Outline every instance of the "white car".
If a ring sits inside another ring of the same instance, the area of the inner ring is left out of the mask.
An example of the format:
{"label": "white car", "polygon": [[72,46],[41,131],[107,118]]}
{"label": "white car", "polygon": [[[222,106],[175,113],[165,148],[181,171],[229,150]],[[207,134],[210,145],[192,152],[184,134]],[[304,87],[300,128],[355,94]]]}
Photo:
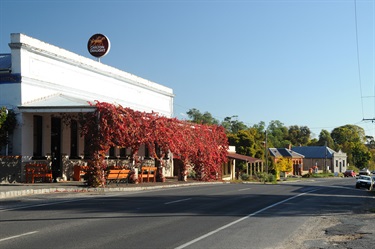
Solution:
{"label": "white car", "polygon": [[365,169],[363,169],[359,171],[359,175],[371,175],[371,172],[367,169],[363,168]]}
{"label": "white car", "polygon": [[365,188],[369,190],[371,190],[373,186],[374,182],[374,179],[370,176],[364,175],[360,175],[357,180],[356,183],[355,187],[359,189],[360,188]]}

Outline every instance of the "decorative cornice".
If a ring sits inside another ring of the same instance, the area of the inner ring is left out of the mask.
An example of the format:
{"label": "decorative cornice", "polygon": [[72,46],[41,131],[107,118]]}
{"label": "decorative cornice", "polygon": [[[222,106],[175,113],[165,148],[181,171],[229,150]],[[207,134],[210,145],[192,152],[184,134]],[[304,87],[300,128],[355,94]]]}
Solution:
{"label": "decorative cornice", "polygon": [[[21,42],[13,42],[9,44],[11,49],[24,49],[30,52],[69,64],[93,72],[128,83],[129,84],[159,93],[169,97],[174,97],[173,90],[169,88],[154,82],[145,79],[110,66],[101,63],[91,59],[74,53],[69,51],[47,43],[42,42],[36,39],[20,34],[20,41],[24,40],[29,41],[30,44]],[[46,47],[46,49],[42,48],[42,45]],[[41,43],[40,47],[36,47]],[[34,45],[31,43],[35,43]],[[162,88],[166,90],[160,89]]]}

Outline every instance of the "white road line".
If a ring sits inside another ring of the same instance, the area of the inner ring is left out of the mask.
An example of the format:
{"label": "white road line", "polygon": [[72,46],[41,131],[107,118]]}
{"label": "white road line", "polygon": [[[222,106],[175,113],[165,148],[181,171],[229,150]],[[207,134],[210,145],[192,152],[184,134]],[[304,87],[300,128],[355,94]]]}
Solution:
{"label": "white road line", "polygon": [[[122,196],[125,194],[126,196],[140,193],[140,191],[137,191],[133,192],[126,192],[126,195],[124,192],[118,193],[110,193],[110,192],[105,195],[94,196],[96,195],[90,196],[82,197],[75,199],[64,200],[48,202],[48,203],[33,204],[21,206],[13,207],[8,207],[10,208],[0,206],[0,212],[4,212],[9,211],[24,209],[36,207],[47,206],[73,202],[77,202],[88,199],[89,198],[109,198],[115,196]],[[144,191],[142,192],[151,192],[162,191],[162,189],[158,189],[154,190],[150,190]],[[181,200],[181,201],[188,200],[190,199],[183,199],[185,200]]]}
{"label": "white road line", "polygon": [[193,198],[186,198],[188,199],[184,199],[168,202],[163,204],[167,205],[180,202],[191,200]]}
{"label": "white road line", "polygon": [[65,203],[76,202],[85,199],[74,199],[76,200],[71,200],[59,201],[47,203],[36,204],[21,206],[17,207],[5,208],[0,208],[0,212],[10,211],[15,210],[23,209],[37,207],[53,205]]}
{"label": "white road line", "polygon": [[29,235],[37,233],[39,231],[34,231],[26,233],[13,236],[1,239],[0,238],[0,242],[12,239],[18,238],[20,237]]}
{"label": "white road line", "polygon": [[225,225],[217,229],[203,235],[191,241],[177,247],[174,249],[181,249],[189,246],[210,236],[218,232],[234,225],[246,219],[256,215],[269,209],[291,200],[307,194],[313,192],[317,191],[319,189],[315,189],[308,191],[291,197],[284,200],[271,205],[264,208],[248,215]]}
{"label": "white road line", "polygon": [[246,188],[242,189],[237,190],[239,191],[244,191],[252,189],[250,188]]}

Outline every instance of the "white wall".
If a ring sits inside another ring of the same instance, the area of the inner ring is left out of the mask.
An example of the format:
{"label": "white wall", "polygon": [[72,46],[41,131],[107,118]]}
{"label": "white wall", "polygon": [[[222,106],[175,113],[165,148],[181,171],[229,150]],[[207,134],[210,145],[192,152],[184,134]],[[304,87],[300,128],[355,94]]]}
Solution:
{"label": "white wall", "polygon": [[22,95],[21,102],[24,104],[45,97],[56,94],[65,94],[70,96],[92,101],[97,100],[104,102],[115,103],[120,104],[125,107],[129,107],[135,110],[150,112],[153,111],[157,112],[168,117],[172,117],[173,113],[173,91],[172,89],[92,60],[68,51],[21,34],[11,34],[12,61],[12,73],[21,73],[22,77]]}
{"label": "white wall", "polygon": [[[18,125],[14,133],[12,144],[12,155],[21,155],[23,162],[31,160],[33,153],[33,115],[37,114],[43,116],[43,143],[42,154],[45,155],[51,152],[51,116],[56,113],[68,111],[66,107],[58,110],[38,108],[38,101],[54,96],[61,95],[92,102],[96,100],[121,105],[135,110],[149,112],[153,111],[167,117],[173,117],[173,101],[174,97],[173,90],[170,88],[98,62],[44,42],[21,34],[11,34],[11,43],[10,43],[12,63],[11,74],[21,75],[21,82],[1,82],[0,87],[0,106],[4,106],[15,111],[17,115]],[[62,123],[61,154],[70,154],[70,129]],[[79,154],[83,154],[84,148],[84,139],[79,138]],[[33,104],[34,109],[25,110],[21,113],[18,107]],[[145,152],[142,147],[140,154]]]}
{"label": "white wall", "polygon": [[[0,83],[0,105],[15,110],[19,125],[16,129],[13,138],[13,154],[23,156],[27,158],[33,155],[33,112],[20,113],[17,107],[21,105],[27,105],[52,96],[61,94],[88,101],[94,102],[95,100],[117,104],[137,110],[148,112],[156,112],[167,117],[173,117],[173,90],[170,88],[117,69],[44,42],[21,34],[11,34],[11,46],[12,74],[21,74],[21,83],[8,82]],[[43,110],[37,110],[37,114],[43,116],[43,154],[50,153],[50,131],[51,111],[45,114]],[[70,154],[70,130],[63,126],[62,154]],[[79,154],[83,153],[83,139],[79,140]]]}
{"label": "white wall", "polygon": [[[21,149],[20,154],[24,156],[29,156],[29,157],[33,156],[33,115],[29,114],[27,115],[22,115],[22,121],[19,125],[22,130],[22,135],[21,144],[20,142]],[[14,154],[18,155],[18,151],[14,151]],[[13,142],[18,144],[16,141]],[[45,133],[44,130],[43,133]]]}

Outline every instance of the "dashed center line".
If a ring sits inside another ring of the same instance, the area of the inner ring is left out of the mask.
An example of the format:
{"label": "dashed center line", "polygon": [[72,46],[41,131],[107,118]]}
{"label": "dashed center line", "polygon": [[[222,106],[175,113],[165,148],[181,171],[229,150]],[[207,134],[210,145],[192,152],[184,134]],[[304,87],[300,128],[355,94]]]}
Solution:
{"label": "dashed center line", "polygon": [[301,193],[297,195],[290,197],[286,199],[270,205],[253,213],[249,214],[248,215],[238,219],[225,225],[205,234],[201,236],[186,243],[175,248],[176,249],[182,249],[187,247],[204,239],[232,226],[242,221],[265,211],[269,209],[289,201],[302,196],[308,194],[312,193],[318,190],[317,188],[306,192]]}
{"label": "dashed center line", "polygon": [[242,189],[237,190],[239,191],[244,191],[252,189],[250,188],[246,188]]}
{"label": "dashed center line", "polygon": [[167,205],[180,202],[191,200],[193,198],[185,198],[187,199],[182,199],[178,200],[165,203],[165,205]]}
{"label": "dashed center line", "polygon": [[37,233],[39,231],[33,231],[31,232],[25,233],[9,237],[1,239],[0,238],[0,242],[8,240],[17,238],[33,234]]}

